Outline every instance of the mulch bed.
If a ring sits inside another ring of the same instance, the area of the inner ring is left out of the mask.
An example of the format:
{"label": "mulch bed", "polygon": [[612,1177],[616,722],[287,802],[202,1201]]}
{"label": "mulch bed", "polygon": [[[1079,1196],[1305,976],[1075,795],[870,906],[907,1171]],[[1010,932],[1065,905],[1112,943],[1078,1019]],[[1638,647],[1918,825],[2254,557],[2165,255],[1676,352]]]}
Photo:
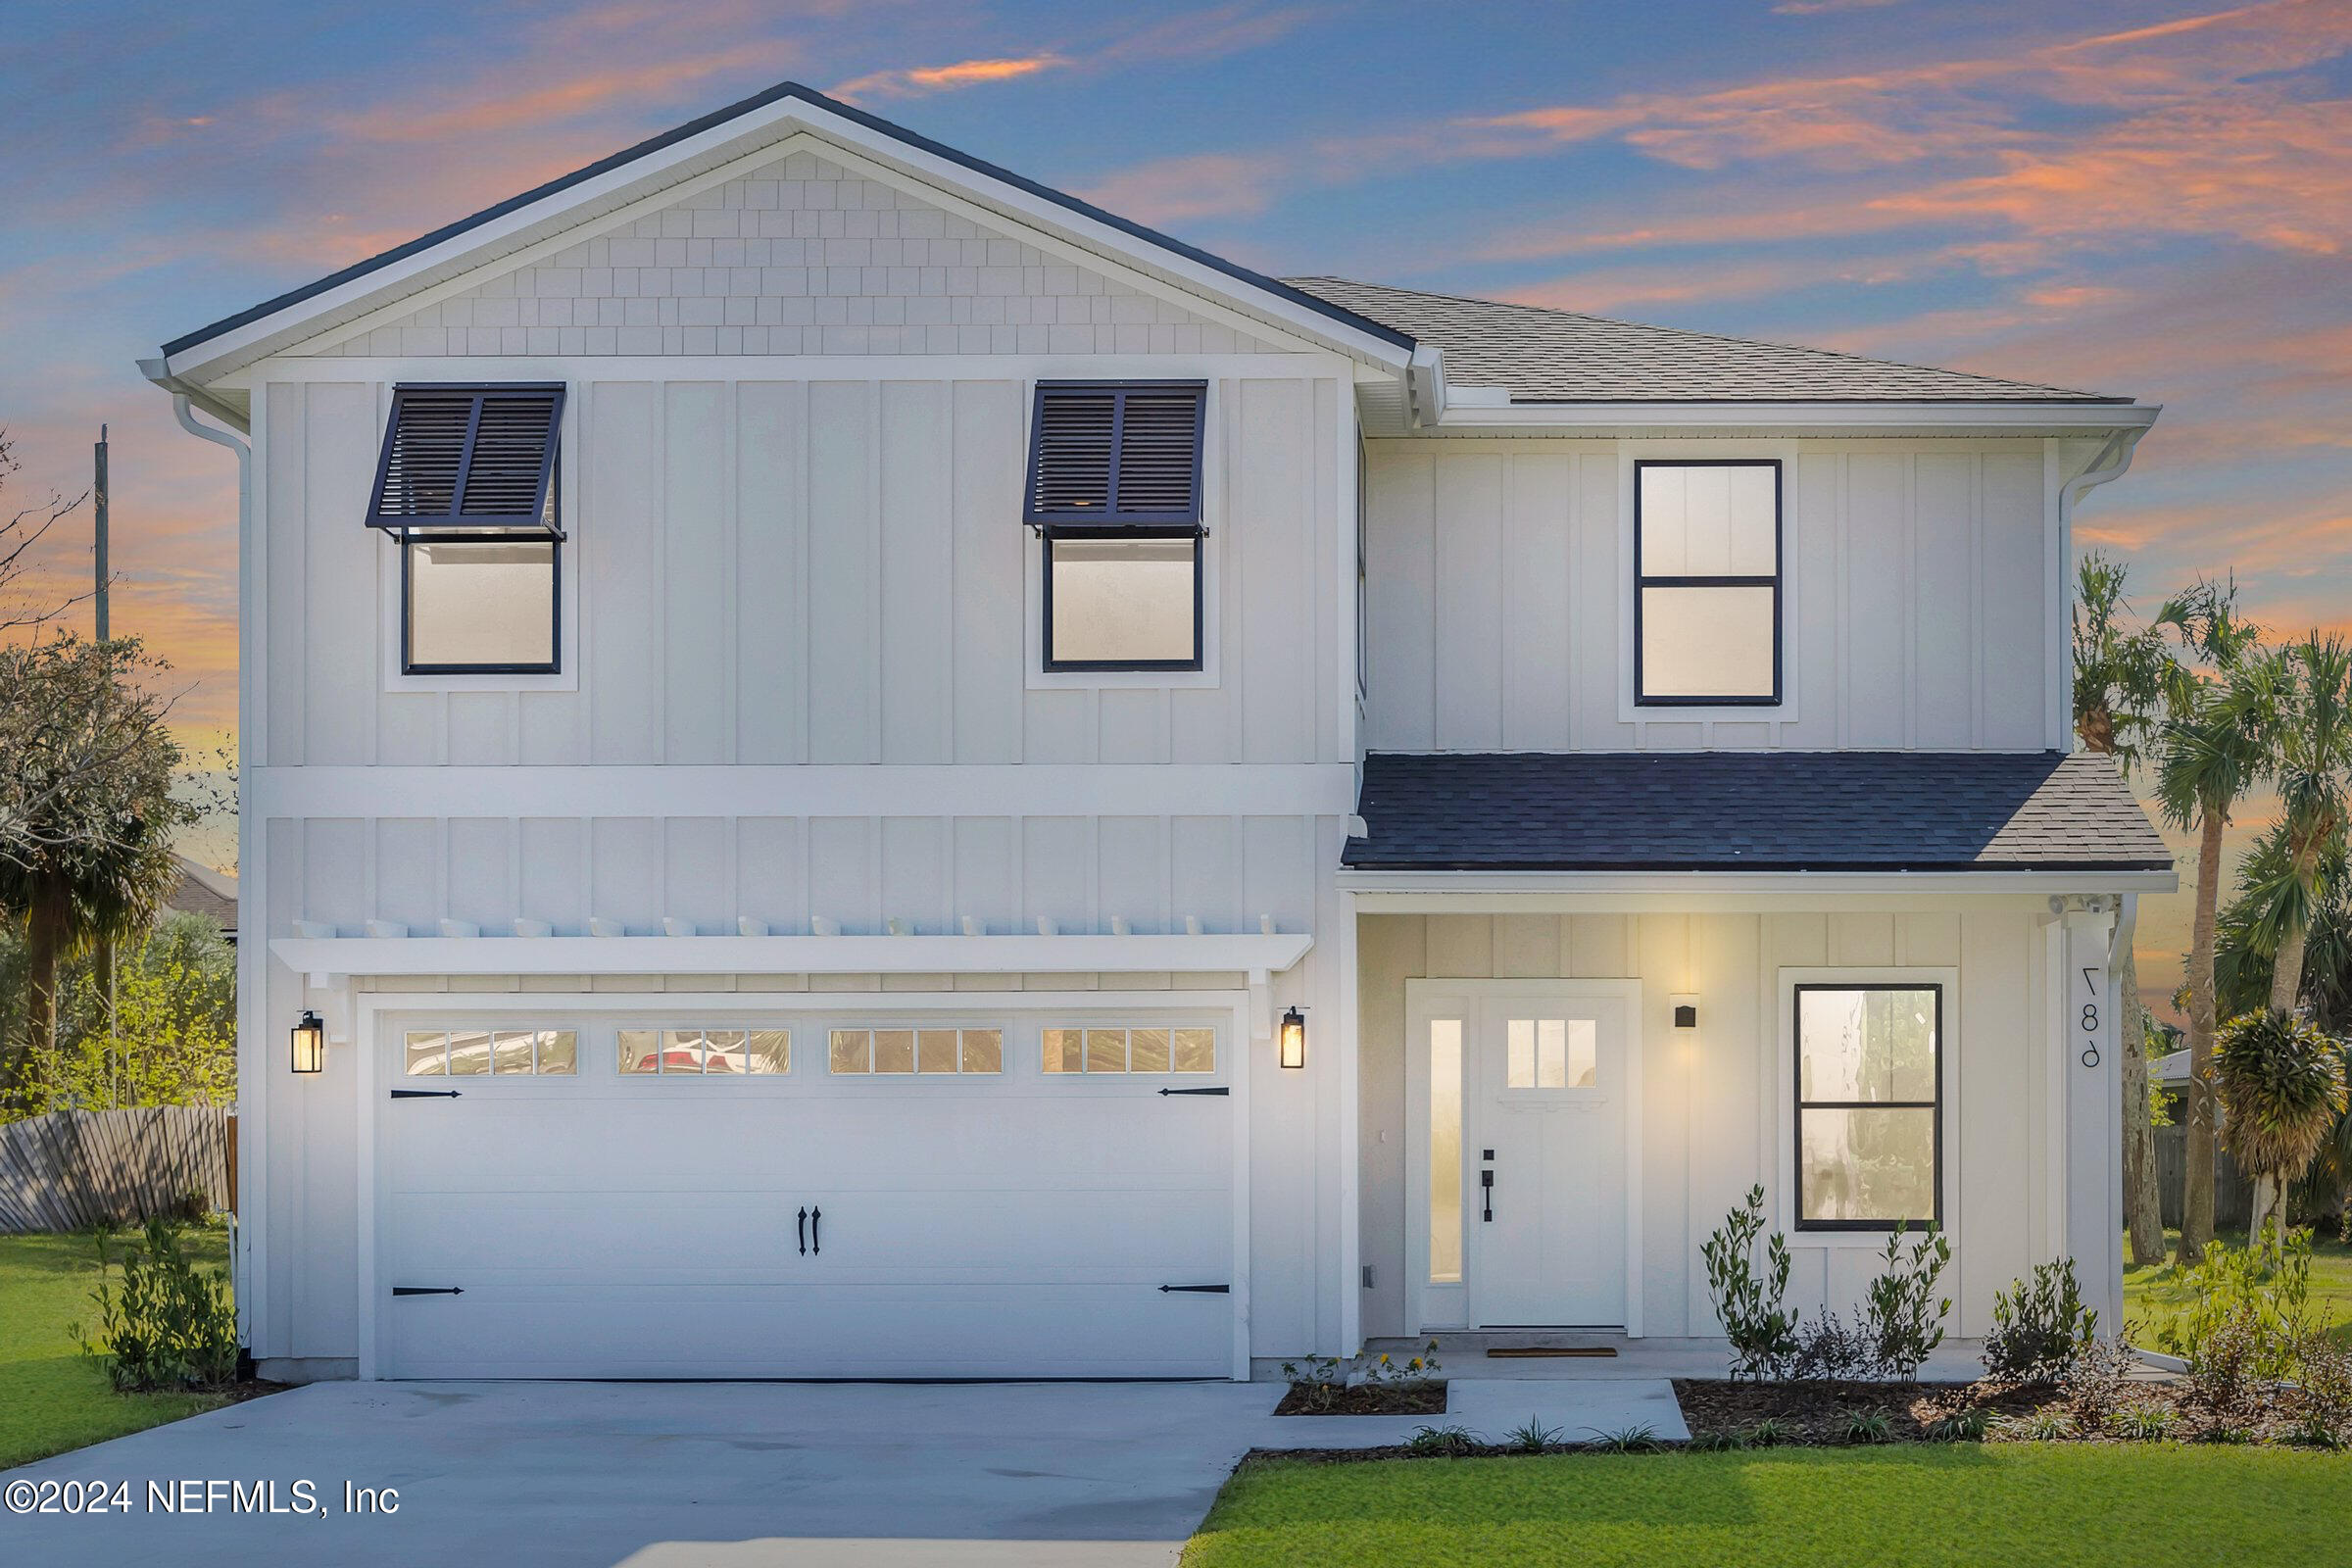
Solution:
{"label": "mulch bed", "polygon": [[1446,1384],[1443,1381],[1356,1385],[1341,1390],[1292,1384],[1274,1412],[1277,1416],[1305,1415],[1362,1415],[1379,1416],[1443,1414],[1446,1407]]}
{"label": "mulch bed", "polygon": [[[2119,1420],[2097,1427],[2085,1426],[2061,1391],[2048,1386],[1947,1385],[1854,1382],[1732,1383],[1727,1381],[1677,1379],[1674,1390],[1694,1440],[1720,1436],[1747,1442],[1761,1423],[1773,1422],[1772,1442],[1804,1446],[1858,1446],[1872,1441],[1901,1443],[1936,1441],[1936,1424],[1948,1418],[1978,1411],[1984,1419],[1984,1439],[2112,1443],[2141,1441]],[[2272,1406],[2232,1421],[2223,1421],[2197,1399],[2187,1379],[2145,1373],[2130,1380],[2117,1408],[2170,1412],[2167,1436],[2174,1441],[2295,1442],[2295,1424],[2290,1413]],[[1888,1433],[1885,1439],[1857,1438],[1849,1428],[1854,1417],[1876,1411],[1886,1415]],[[2064,1427],[2034,1432],[2031,1425],[2040,1416],[2060,1417]]]}

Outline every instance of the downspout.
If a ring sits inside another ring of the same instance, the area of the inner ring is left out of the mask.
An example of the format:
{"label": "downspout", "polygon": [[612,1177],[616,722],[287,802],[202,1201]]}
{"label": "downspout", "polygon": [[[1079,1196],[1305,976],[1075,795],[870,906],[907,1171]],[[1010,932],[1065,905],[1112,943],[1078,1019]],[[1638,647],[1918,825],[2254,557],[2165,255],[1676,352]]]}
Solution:
{"label": "downspout", "polygon": [[[240,1211],[232,1213],[230,1245],[231,1281],[242,1348],[251,1355],[260,1319],[260,1283],[252,1264],[242,1213],[266,1211],[268,1152],[263,1143],[269,1073],[260,1067],[261,1051],[246,1052],[246,1044],[263,1038],[266,1017],[267,941],[260,914],[258,889],[264,880],[263,846],[253,820],[253,756],[250,730],[241,708],[237,729],[239,888],[237,963],[238,1087],[232,1109],[238,1119],[237,1170],[231,1173]],[[190,391],[158,361],[142,361],[139,368],[172,395],[175,419],[189,434],[231,451],[237,461],[240,633],[240,692],[244,685],[243,628],[247,612],[244,566],[250,546],[252,446],[232,431],[199,421],[192,407]]]}

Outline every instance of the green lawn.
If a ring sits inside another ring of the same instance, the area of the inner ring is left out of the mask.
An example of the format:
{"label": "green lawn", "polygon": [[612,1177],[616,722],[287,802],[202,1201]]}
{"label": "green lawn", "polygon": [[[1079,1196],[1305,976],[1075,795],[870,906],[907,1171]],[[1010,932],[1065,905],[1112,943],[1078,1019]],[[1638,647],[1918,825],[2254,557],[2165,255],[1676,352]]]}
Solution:
{"label": "green lawn", "polygon": [[2352,1458],[2287,1449],[2005,1444],[1611,1456],[1592,1455],[1313,1464],[1277,1461],[1248,1467],[1231,1482],[1184,1556],[1184,1568],[1549,1568],[1556,1564],[1695,1568],[2047,1568],[2305,1565],[2340,1560]]}
{"label": "green lawn", "polygon": [[[213,1408],[224,1401],[213,1395],[116,1395],[97,1365],[84,1359],[64,1329],[67,1323],[93,1317],[88,1292],[97,1281],[94,1250],[87,1236],[0,1236],[0,1470]],[[226,1230],[215,1227],[191,1230],[185,1239],[191,1255],[202,1264],[226,1265]]]}
{"label": "green lawn", "polygon": [[[2158,1323],[2179,1315],[2189,1299],[2178,1269],[2169,1264],[2143,1266],[2127,1263],[2125,1271],[2125,1314],[2135,1344],[2155,1348],[2154,1328]],[[2333,1337],[2352,1345],[2352,1246],[2328,1239],[2315,1245],[2310,1299],[2316,1316],[2334,1323]],[[2245,1244],[2244,1232],[2223,1232],[2222,1239],[2236,1247]],[[2178,1250],[2178,1231],[2166,1231],[2168,1250]]]}

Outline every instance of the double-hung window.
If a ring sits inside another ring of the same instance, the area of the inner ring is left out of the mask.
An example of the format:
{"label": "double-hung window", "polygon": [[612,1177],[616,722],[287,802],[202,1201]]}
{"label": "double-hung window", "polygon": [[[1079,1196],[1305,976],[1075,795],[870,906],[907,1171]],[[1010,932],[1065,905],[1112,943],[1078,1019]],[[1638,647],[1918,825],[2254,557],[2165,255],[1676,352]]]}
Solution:
{"label": "double-hung window", "polygon": [[1635,702],[1646,706],[1777,706],[1782,700],[1781,616],[1781,465],[1776,461],[1637,462],[1635,464]]}
{"label": "double-hung window", "polygon": [[1800,1230],[1883,1230],[1904,1221],[1915,1227],[1941,1219],[1942,987],[1934,983],[1800,984],[1794,987],[1796,1226]]}
{"label": "double-hung window", "polygon": [[400,553],[401,667],[404,674],[554,673],[560,668],[560,579],[562,544],[557,453],[565,388],[561,384],[407,384],[396,388],[367,522],[396,540]]}
{"label": "double-hung window", "polygon": [[1205,382],[1041,382],[1036,388],[1024,520],[1043,536],[1044,665],[1049,670],[1187,671],[1202,668],[1202,549],[1201,457]]}

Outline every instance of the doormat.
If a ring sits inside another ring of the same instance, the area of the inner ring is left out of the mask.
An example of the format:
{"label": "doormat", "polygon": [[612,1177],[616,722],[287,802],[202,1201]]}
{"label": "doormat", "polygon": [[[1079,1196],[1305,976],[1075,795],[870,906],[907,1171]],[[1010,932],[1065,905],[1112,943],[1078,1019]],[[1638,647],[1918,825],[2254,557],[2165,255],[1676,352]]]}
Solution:
{"label": "doormat", "polygon": [[1618,1352],[1614,1348],[1602,1347],[1493,1347],[1484,1351],[1489,1358],[1614,1358]]}

